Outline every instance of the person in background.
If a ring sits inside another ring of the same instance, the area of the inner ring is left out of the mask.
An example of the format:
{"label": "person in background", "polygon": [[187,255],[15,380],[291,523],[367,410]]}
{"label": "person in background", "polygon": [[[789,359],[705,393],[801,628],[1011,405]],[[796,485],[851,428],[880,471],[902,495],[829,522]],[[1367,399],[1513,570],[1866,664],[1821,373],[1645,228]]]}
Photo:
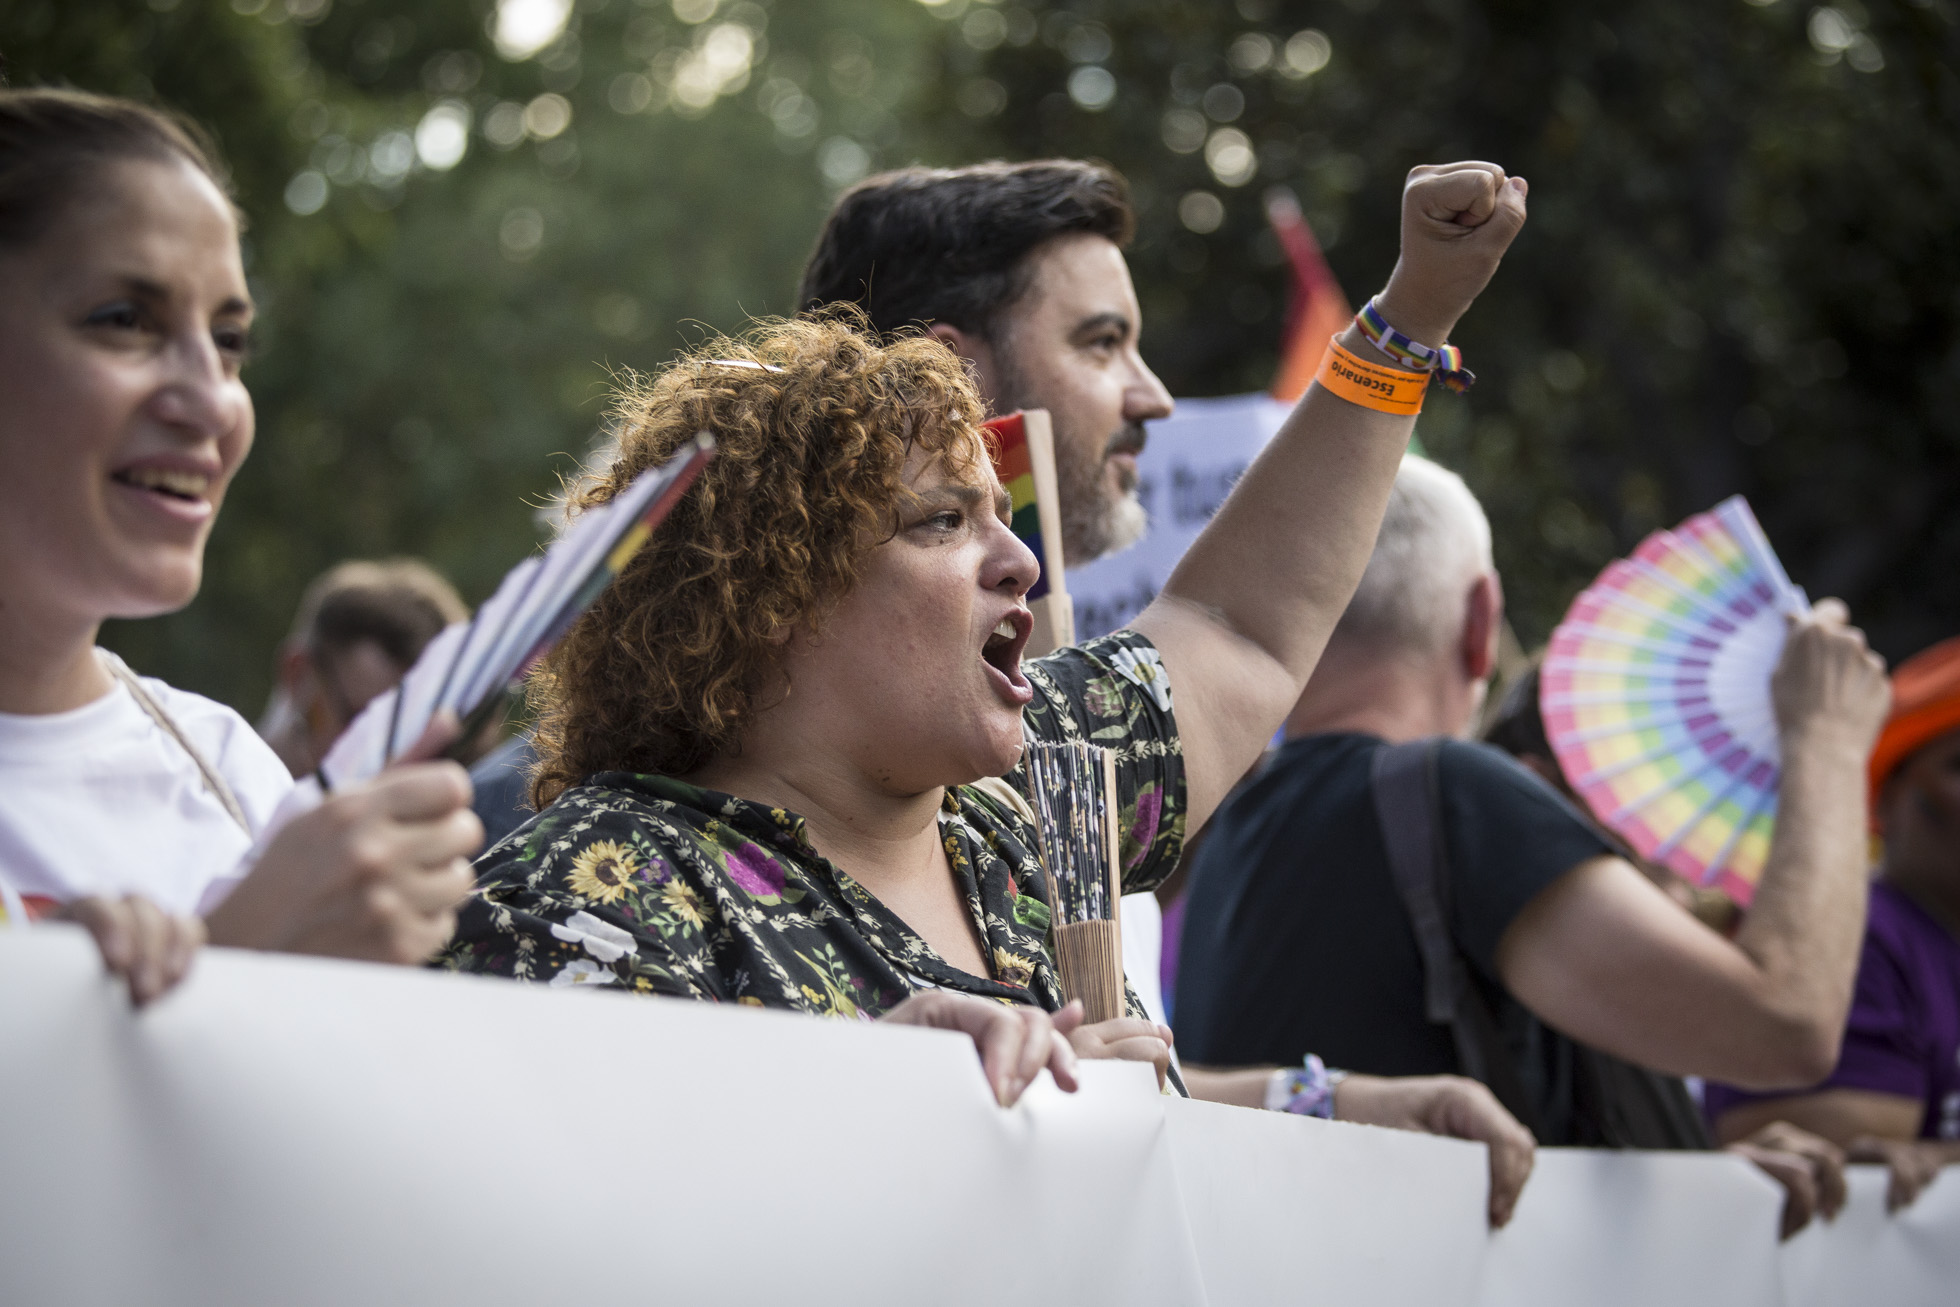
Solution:
{"label": "person in background", "polygon": [[[921,326],[969,363],[984,402],[994,414],[1035,407],[1048,411],[1054,431],[1064,556],[1074,567],[1133,544],[1146,525],[1137,494],[1136,460],[1146,441],[1146,422],[1170,416],[1174,401],[1139,352],[1143,321],[1123,252],[1135,225],[1124,179],[1104,165],[1073,159],[941,169],[911,168],[868,178],[841,196],[818,237],[802,278],[798,302],[807,308],[849,301],[886,335]],[[1491,1145],[1493,1213],[1505,1212],[1531,1166],[1529,1137],[1478,1084],[1449,1077],[1339,1080],[1326,1098],[1302,1091],[1324,1072],[1299,1066],[1249,1080],[1186,1070],[1186,1084],[1196,1096],[1481,1139]],[[1158,980],[1161,916],[1152,894],[1127,894],[1122,901],[1125,970],[1149,1014],[1132,1033],[1146,1043],[1164,1019]]]}
{"label": "person in background", "polygon": [[275,689],[257,729],[295,778],[312,774],[336,739],[372,699],[398,684],[430,641],[450,624],[468,619],[468,609],[452,585],[429,565],[417,559],[402,558],[380,561],[353,560],[336,565],[310,583],[303,594],[291,630],[278,652]]}
{"label": "person in background", "polygon": [[909,168],[868,177],[840,195],[821,231],[802,278],[797,301],[805,309],[855,303],[881,333],[922,327],[972,365],[981,394],[994,414],[1045,408],[1053,424],[1065,564],[1074,568],[1135,543],[1147,525],[1137,494],[1136,458],[1146,444],[1145,422],[1170,416],[1174,400],[1140,355],[1141,315],[1123,252],[1136,227],[1125,180],[1107,165],[1075,160],[1044,160],[1015,164],[995,162],[954,169]]}
{"label": "person in background", "polygon": [[530,799],[530,777],[539,759],[530,731],[522,731],[494,747],[471,766],[470,776],[473,792],[473,808],[485,831],[485,849],[493,847],[536,814]]}
{"label": "person in background", "polygon": [[1710,1083],[1706,1103],[1718,1138],[1744,1137],[1769,1118],[1792,1121],[1844,1147],[1854,1160],[1886,1162],[1892,1171],[1887,1203],[1895,1210],[1911,1202],[1942,1168],[1960,1161],[1960,636],[1929,648],[1900,665],[1893,677],[1894,706],[1869,763],[1869,783],[1875,830],[1883,840],[1878,875],[1869,887],[1869,907],[1855,991],[1839,1057],[1828,1075],[1801,1093],[1767,1096]]}
{"label": "person in background", "polygon": [[[129,919],[168,956],[176,936],[155,922],[202,915],[213,943],[404,962],[419,962],[448,938],[479,834],[462,769],[433,761],[400,766],[290,821],[247,863],[293,780],[276,756],[232,709],[135,673],[95,643],[102,623],[177,611],[197,593],[207,537],[255,433],[252,402],[241,380],[253,310],[241,264],[237,217],[212,154],[186,124],[139,104],[69,91],[0,91],[0,458],[8,473],[0,479],[0,878],[41,912],[89,898],[122,905],[134,894],[151,904]],[[97,932],[112,969],[128,965],[111,929]],[[424,757],[448,742],[435,733],[418,744]],[[137,969],[153,977],[182,971],[167,965]]]}
{"label": "person in background", "polygon": [[[1443,942],[1467,967],[1466,987],[1489,1009],[1499,1052],[1486,1076],[1543,1144],[1703,1146],[1707,1139],[1686,1092],[1649,1074],[1727,1076],[1764,1086],[1810,1083],[1835,1057],[1862,921],[1863,761],[1887,703],[1882,667],[1833,600],[1794,623],[1773,687],[1785,758],[1779,821],[1754,910],[1731,942],[1695,921],[1624,858],[1551,786],[1495,748],[1464,742],[1493,663],[1502,603],[1484,512],[1458,476],[1413,455],[1403,462],[1366,575],[1286,725],[1287,741],[1268,766],[1223,806],[1193,864],[1177,985],[1181,1044],[1187,1062],[1211,1067],[1284,1066],[1311,1049],[1332,1063],[1387,1076],[1462,1070],[1453,1026],[1429,1019],[1424,958],[1394,879],[1376,800],[1375,758],[1387,745],[1435,738],[1432,810],[1449,875]],[[1829,1151],[1782,1130],[1777,1141],[1805,1151],[1813,1198],[1836,1164]],[[1630,1084],[1637,1103],[1613,1096]]]}

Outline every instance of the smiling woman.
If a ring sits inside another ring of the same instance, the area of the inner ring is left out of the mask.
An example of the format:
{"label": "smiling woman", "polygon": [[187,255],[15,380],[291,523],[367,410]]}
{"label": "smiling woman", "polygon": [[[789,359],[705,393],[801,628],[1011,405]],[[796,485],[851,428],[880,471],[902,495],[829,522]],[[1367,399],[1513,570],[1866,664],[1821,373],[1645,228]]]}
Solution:
{"label": "smiling woman", "polygon": [[207,537],[254,436],[253,405],[241,379],[252,312],[240,258],[237,217],[214,159],[189,126],[141,105],[68,91],[0,91],[0,459],[8,474],[0,480],[0,875],[34,907],[71,914],[97,931],[106,957],[144,1001],[182,975],[208,912],[212,937],[235,944],[417,962],[447,937],[451,907],[469,882],[463,856],[479,842],[465,779],[454,765],[407,767],[286,826],[254,864],[244,862],[292,783],[275,756],[229,708],[136,675],[94,644],[102,621],[170,613],[197,594]]}

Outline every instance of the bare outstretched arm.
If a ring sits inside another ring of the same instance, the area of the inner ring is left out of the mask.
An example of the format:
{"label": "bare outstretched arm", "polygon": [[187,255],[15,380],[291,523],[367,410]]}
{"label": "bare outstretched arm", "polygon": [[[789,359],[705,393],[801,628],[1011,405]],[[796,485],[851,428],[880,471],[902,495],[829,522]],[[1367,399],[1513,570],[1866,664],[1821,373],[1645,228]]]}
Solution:
{"label": "bare outstretched arm", "polygon": [[1773,683],[1784,761],[1775,834],[1755,902],[1733,942],[1700,925],[1622,858],[1601,857],[1579,864],[1532,899],[1506,930],[1495,956],[1499,975],[1511,992],[1538,1016],[1573,1037],[1662,1073],[1700,1075],[1759,1090],[1814,1085],[1834,1066],[1852,995],[1866,902],[1865,762],[1889,701],[1882,665],[1836,601],[1826,600],[1793,627]]}
{"label": "bare outstretched arm", "polygon": [[[1188,826],[1197,829],[1248,767],[1298,698],[1364,571],[1414,419],[1359,406],[1314,385],[1185,556],[1160,595],[1133,625],[1158,646],[1177,697],[1188,786]],[[1488,280],[1525,220],[1525,183],[1492,163],[1471,162],[1414,169],[1404,190],[1401,258],[1380,300],[1385,318],[1419,342],[1440,346]],[[1358,355],[1392,365],[1350,327],[1340,341]]]}

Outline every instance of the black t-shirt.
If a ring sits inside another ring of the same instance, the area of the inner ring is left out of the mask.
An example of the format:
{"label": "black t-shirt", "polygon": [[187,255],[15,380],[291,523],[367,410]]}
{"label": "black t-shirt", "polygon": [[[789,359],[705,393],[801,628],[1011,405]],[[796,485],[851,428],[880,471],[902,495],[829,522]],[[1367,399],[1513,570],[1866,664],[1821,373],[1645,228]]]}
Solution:
{"label": "black t-shirt", "polygon": [[[1174,1011],[1180,1055],[1197,1065],[1294,1064],[1311,1051],[1335,1067],[1383,1075],[1439,1074],[1458,1070],[1450,1029],[1425,1018],[1421,956],[1388,867],[1371,785],[1371,761],[1385,742],[1368,734],[1336,733],[1294,739],[1214,816],[1194,861],[1183,931]],[[1575,865],[1612,851],[1582,815],[1548,785],[1501,751],[1488,746],[1447,740],[1438,756],[1440,796],[1452,887],[1450,927],[1519,1062],[1524,1083],[1548,1135],[1557,1136],[1570,1112],[1570,1048],[1508,996],[1496,976],[1495,953],[1504,931],[1532,898]]]}

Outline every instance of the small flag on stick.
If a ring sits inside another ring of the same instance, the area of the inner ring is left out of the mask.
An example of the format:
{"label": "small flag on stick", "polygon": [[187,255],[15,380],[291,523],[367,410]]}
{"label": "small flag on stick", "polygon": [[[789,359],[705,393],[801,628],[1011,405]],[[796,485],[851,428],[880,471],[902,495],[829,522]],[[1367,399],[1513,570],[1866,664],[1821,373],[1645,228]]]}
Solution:
{"label": "small flag on stick", "polygon": [[1039,657],[1074,642],[1073,606],[1065,587],[1058,486],[1052,429],[1047,411],[1036,409],[1002,416],[985,423],[995,469],[1012,502],[1011,530],[1036,554],[1042,573],[1026,596],[1035,624],[1023,657]]}

